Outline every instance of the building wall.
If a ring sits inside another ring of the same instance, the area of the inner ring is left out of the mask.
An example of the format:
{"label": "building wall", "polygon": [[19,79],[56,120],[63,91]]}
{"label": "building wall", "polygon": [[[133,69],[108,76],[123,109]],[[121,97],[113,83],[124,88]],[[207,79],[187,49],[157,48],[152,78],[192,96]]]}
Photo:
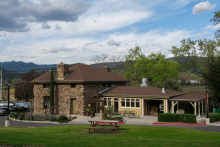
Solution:
{"label": "building wall", "polygon": [[[103,87],[103,83],[99,84],[76,84],[76,86],[72,88],[71,89],[70,84],[56,84],[54,88],[54,96],[55,96],[54,100],[54,104],[55,110],[54,108],[54,113],[62,115],[70,115],[71,111],[71,99],[74,98],[76,99],[76,105],[75,109],[77,114],[81,116],[85,115],[85,112],[88,107],[88,105],[90,102],[94,92],[97,96],[99,92],[109,87]],[[43,84],[34,84],[34,104],[35,102],[34,109],[34,114],[48,114],[49,110],[50,109],[43,109],[44,96],[50,96],[50,89],[48,88],[43,88]],[[123,86],[121,85],[126,85],[126,83],[119,83],[113,85],[118,85]]]}

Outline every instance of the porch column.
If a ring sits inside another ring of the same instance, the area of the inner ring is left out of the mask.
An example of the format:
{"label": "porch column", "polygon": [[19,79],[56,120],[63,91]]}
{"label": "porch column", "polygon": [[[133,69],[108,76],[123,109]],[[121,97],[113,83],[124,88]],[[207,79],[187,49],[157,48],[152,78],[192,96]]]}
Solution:
{"label": "porch column", "polygon": [[144,116],[144,99],[143,98],[141,99],[142,105],[142,116]]}
{"label": "porch column", "polygon": [[204,112],[203,107],[203,100],[201,100],[202,102],[202,116],[203,114],[203,110]]}
{"label": "porch column", "polygon": [[198,101],[198,115],[200,118],[200,101]]}
{"label": "porch column", "polygon": [[196,111],[196,102],[194,102],[194,114],[196,115],[197,114]]}
{"label": "porch column", "polygon": [[164,113],[166,113],[166,100],[163,100],[164,108]]}
{"label": "porch column", "polygon": [[[100,106],[102,106],[100,108],[103,106],[103,102],[100,102]],[[100,109],[100,114],[101,112],[102,114],[102,109]]]}
{"label": "porch column", "polygon": [[172,113],[174,113],[174,101],[172,101],[172,109],[171,107],[172,111],[171,109]]}
{"label": "porch column", "polygon": [[166,110],[165,108],[166,112],[164,113],[169,113],[168,110],[169,112],[168,101],[166,98],[165,102],[166,106]]}
{"label": "porch column", "polygon": [[177,101],[177,115],[179,112],[179,101]]}

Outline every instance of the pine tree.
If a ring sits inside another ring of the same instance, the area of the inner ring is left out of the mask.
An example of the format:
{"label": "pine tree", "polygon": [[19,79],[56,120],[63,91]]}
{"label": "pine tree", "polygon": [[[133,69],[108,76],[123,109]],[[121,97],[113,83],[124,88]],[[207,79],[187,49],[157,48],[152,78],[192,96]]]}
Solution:
{"label": "pine tree", "polygon": [[50,84],[50,106],[52,114],[54,113],[54,80],[53,73],[53,69],[51,69],[51,73]]}

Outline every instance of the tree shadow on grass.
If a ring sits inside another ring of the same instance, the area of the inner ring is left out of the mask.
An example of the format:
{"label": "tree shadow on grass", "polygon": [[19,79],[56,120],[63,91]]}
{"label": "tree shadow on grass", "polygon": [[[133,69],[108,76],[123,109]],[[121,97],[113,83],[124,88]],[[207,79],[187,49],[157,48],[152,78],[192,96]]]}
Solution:
{"label": "tree shadow on grass", "polygon": [[115,130],[114,134],[113,134],[113,130],[111,129],[94,129],[96,130],[90,129],[90,133],[89,133],[89,129],[87,127],[86,129],[78,133],[81,134],[92,134],[105,135],[117,135],[125,133],[125,129],[123,128],[122,130],[121,128],[117,130]]}

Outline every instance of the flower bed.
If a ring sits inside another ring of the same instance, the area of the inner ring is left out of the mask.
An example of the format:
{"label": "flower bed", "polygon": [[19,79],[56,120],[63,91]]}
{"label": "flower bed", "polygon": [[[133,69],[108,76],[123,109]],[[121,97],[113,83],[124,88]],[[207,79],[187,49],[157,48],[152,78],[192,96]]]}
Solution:
{"label": "flower bed", "polygon": [[[49,115],[31,115],[31,119],[30,117],[30,113],[20,113],[14,112],[10,114],[10,118],[14,119],[15,117],[15,119],[24,120],[31,121],[29,120],[36,121],[49,121]],[[67,122],[71,121],[77,117],[74,117],[70,119],[65,116],[55,115],[51,115],[50,117],[50,121],[55,122],[63,123],[67,123]]]}

